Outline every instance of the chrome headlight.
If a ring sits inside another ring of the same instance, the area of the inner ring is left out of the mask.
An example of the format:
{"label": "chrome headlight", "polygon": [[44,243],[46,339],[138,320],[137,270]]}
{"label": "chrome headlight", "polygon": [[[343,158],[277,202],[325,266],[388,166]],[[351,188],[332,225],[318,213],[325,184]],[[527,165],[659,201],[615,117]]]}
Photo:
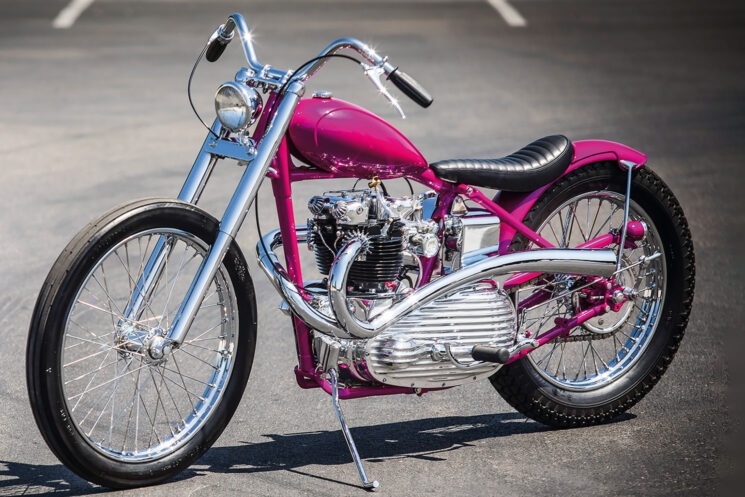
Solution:
{"label": "chrome headlight", "polygon": [[224,127],[234,132],[242,131],[249,127],[259,115],[263,105],[261,97],[256,90],[242,83],[234,82],[227,82],[220,86],[216,92],[215,101],[215,108],[218,119]]}

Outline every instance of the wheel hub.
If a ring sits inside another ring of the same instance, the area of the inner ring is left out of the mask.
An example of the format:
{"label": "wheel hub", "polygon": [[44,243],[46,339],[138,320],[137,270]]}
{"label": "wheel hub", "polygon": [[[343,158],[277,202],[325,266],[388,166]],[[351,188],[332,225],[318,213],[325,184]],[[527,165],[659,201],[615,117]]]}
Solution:
{"label": "wheel hub", "polygon": [[124,324],[116,334],[115,345],[119,351],[120,356],[124,358],[130,358],[133,354],[141,356],[144,362],[151,365],[159,365],[167,360],[167,354],[171,348],[170,343],[166,337],[166,331],[160,328],[146,329],[140,329],[131,324]]}

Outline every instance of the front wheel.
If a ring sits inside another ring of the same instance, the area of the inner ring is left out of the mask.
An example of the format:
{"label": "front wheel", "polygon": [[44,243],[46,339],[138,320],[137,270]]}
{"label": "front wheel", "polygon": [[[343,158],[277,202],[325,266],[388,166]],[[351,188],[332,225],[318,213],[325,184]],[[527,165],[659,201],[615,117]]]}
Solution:
{"label": "front wheel", "polygon": [[[545,424],[558,427],[573,427],[606,422],[628,409],[650,391],[668,367],[684,334],[693,299],[695,271],[693,245],[687,223],[677,199],[663,181],[645,166],[633,172],[629,220],[645,222],[648,229],[647,236],[633,248],[623,249],[622,267],[630,268],[619,274],[615,282],[629,290],[630,297],[618,308],[590,320],[532,352],[526,357],[502,368],[490,378],[492,384],[508,403],[527,416]],[[609,231],[622,229],[627,175],[614,163],[597,163],[573,171],[548,188],[532,207],[523,222],[549,241],[560,247],[574,247]],[[520,313],[520,331],[536,336],[555,326],[557,320],[570,318],[595,302],[583,279],[569,275],[535,280],[513,294]],[[533,248],[526,239],[517,236],[510,250],[523,250]],[[634,265],[643,258],[650,259],[647,263]],[[541,291],[545,294],[541,299],[534,298]],[[541,302],[530,306],[525,302]]]}
{"label": "front wheel", "polygon": [[[75,473],[92,482],[114,488],[150,485],[170,478],[195,461],[215,442],[238,406],[251,369],[256,340],[256,308],[254,291],[242,253],[233,242],[212,282],[183,345],[153,357],[151,344],[165,336],[195,275],[217,235],[218,221],[192,205],[176,201],[155,199],[136,202],[111,211],[83,229],[65,248],[47,277],[34,309],[27,347],[27,383],[32,409],[39,429],[54,454]],[[162,256],[157,278],[139,303],[133,298],[143,287],[149,261],[155,261],[159,252]]]}

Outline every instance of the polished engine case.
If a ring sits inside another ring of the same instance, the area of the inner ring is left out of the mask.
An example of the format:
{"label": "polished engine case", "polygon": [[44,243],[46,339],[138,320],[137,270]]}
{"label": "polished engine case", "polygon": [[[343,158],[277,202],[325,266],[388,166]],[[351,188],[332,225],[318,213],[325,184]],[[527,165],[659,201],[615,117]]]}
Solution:
{"label": "polished engine case", "polygon": [[[373,379],[385,384],[417,388],[431,388],[458,385],[491,375],[500,365],[491,363],[476,365],[469,352],[476,345],[487,345],[495,347],[509,347],[513,345],[516,332],[516,316],[514,307],[508,296],[491,282],[482,282],[464,288],[453,294],[438,298],[413,312],[383,332],[367,341],[364,350],[364,358],[367,371]],[[463,369],[447,358],[445,344],[449,345],[455,360],[469,368]]]}

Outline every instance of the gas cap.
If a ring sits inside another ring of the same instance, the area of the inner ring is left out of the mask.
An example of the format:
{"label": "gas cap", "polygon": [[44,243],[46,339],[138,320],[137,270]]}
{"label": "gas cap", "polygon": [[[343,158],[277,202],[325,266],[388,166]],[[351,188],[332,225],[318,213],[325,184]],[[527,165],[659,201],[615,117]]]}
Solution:
{"label": "gas cap", "polygon": [[312,97],[314,98],[325,99],[329,99],[333,97],[333,93],[331,91],[323,90],[318,90],[313,93]]}

